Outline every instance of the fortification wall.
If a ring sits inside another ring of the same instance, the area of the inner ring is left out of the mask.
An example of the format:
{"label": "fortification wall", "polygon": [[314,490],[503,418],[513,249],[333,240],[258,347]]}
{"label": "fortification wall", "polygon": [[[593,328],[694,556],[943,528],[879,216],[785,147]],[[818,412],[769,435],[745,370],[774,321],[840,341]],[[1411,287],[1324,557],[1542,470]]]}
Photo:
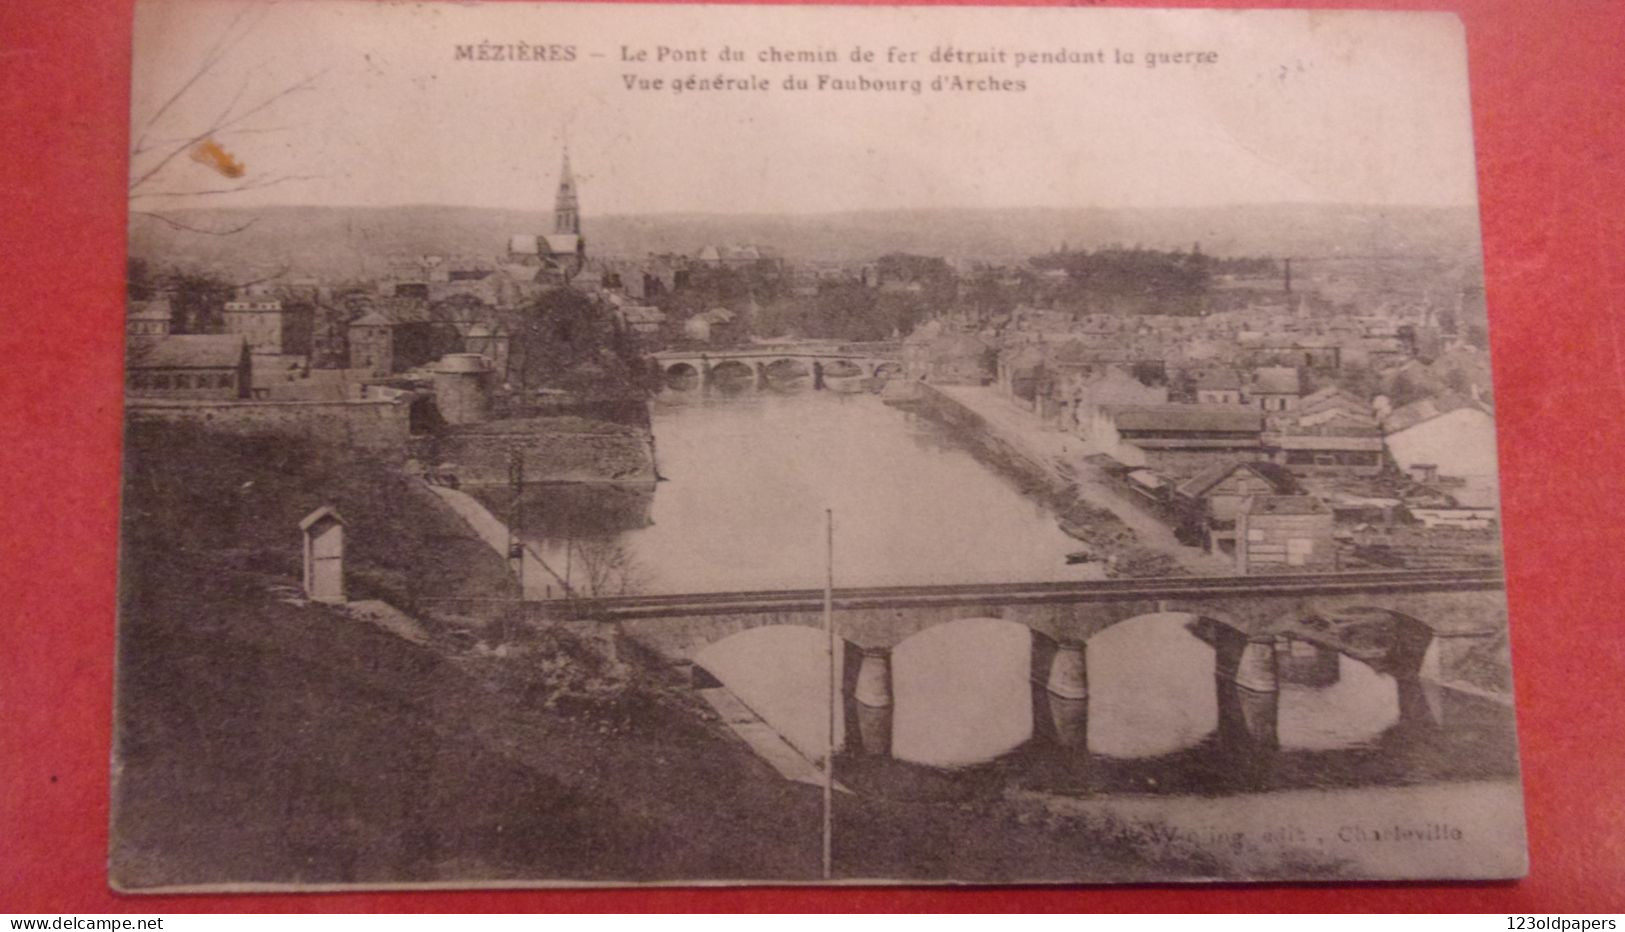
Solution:
{"label": "fortification wall", "polygon": [[617,482],[654,484],[656,477],[652,438],[648,430],[575,418],[543,418],[496,421],[449,430],[434,438],[432,454],[436,462],[455,464],[457,478],[464,486],[507,485],[511,451],[522,452],[525,482]]}
{"label": "fortification wall", "polygon": [[403,401],[180,401],[133,399],[127,404],[126,415],[132,421],[193,423],[215,431],[239,435],[280,434],[368,450],[403,451],[410,432],[409,405]]}

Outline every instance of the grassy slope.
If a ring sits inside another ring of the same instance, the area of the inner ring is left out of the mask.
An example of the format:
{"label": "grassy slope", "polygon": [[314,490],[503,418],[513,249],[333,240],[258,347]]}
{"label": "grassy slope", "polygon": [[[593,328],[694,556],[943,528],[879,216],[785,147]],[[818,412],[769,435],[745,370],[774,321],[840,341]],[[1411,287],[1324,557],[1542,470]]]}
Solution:
{"label": "grassy slope", "polygon": [[[113,859],[113,880],[127,887],[230,882],[382,882],[497,879],[815,879],[818,875],[819,793],[779,778],[708,715],[659,663],[612,639],[580,639],[487,617],[481,633],[452,636],[459,623],[436,619],[423,595],[512,593],[502,563],[451,516],[380,464],[329,458],[319,450],[281,441],[231,442],[172,428],[132,431],[128,442]],[[1088,875],[1147,879],[1145,862],[1125,847],[1069,825],[1030,825],[993,793],[933,803],[840,797],[837,814],[837,851],[842,875],[876,877],[1073,878]],[[433,639],[428,647],[412,645],[325,607],[288,604],[277,593],[297,583],[297,518],[324,501],[335,503],[349,520],[352,595],[420,605]]]}

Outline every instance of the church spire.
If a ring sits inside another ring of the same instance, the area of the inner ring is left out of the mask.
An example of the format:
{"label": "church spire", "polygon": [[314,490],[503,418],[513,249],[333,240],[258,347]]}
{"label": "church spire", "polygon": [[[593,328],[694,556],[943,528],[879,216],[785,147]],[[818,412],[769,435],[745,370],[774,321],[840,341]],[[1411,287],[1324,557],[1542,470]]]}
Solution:
{"label": "church spire", "polygon": [[555,215],[554,234],[580,235],[579,209],[575,184],[570,163],[567,145],[563,152],[563,159],[555,201]]}

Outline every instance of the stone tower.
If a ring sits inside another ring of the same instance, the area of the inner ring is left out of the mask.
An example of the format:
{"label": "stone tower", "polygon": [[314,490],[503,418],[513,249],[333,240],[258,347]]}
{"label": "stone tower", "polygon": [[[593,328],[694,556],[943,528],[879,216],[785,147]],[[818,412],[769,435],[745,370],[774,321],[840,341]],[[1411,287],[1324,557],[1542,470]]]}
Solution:
{"label": "stone tower", "polygon": [[561,171],[555,199],[555,217],[554,234],[580,236],[580,217],[575,183],[571,169],[567,146],[564,151]]}

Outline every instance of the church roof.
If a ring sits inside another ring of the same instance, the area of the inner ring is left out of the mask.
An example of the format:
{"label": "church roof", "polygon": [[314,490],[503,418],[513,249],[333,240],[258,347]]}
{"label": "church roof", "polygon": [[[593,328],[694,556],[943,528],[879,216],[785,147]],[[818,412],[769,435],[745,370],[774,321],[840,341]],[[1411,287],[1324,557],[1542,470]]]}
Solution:
{"label": "church roof", "polygon": [[548,234],[544,236],[536,237],[539,245],[545,244],[548,253],[555,255],[572,255],[576,253],[581,240],[579,234]]}
{"label": "church roof", "polygon": [[538,255],[538,237],[532,234],[515,234],[510,237],[508,249],[510,253],[522,255]]}

